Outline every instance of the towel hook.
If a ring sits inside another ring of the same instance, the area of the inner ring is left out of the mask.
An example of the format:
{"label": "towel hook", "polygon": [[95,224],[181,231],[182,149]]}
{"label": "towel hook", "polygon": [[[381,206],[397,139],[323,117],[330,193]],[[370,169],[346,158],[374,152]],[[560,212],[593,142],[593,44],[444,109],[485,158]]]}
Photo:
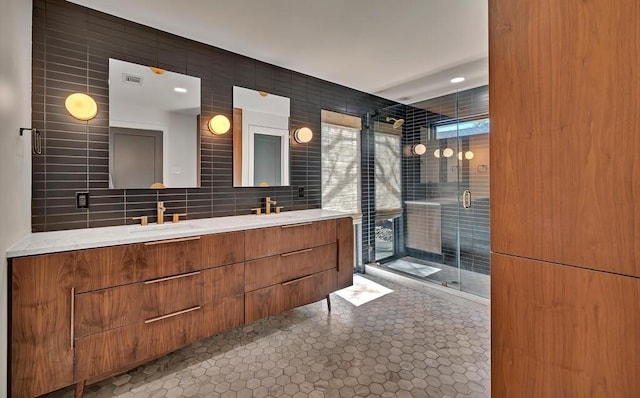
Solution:
{"label": "towel hook", "polygon": [[24,131],[31,131],[32,133],[32,152],[35,154],[41,155],[42,153],[42,135],[38,129],[34,128],[25,128],[23,127],[19,129],[20,136],[23,136]]}

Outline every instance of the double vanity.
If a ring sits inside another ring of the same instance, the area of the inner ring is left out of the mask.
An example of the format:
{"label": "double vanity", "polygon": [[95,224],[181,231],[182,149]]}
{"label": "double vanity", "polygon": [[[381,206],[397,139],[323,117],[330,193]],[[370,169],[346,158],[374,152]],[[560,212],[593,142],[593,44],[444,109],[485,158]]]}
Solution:
{"label": "double vanity", "polygon": [[352,284],[354,261],[353,219],[349,214],[317,209],[266,215],[252,215],[183,221],[176,223],[111,227],[32,234],[9,250],[11,287],[10,294],[10,383],[12,397],[33,397],[76,383],[76,396],[81,396],[84,385],[120,373],[198,340],[306,304],[329,298],[330,293]]}

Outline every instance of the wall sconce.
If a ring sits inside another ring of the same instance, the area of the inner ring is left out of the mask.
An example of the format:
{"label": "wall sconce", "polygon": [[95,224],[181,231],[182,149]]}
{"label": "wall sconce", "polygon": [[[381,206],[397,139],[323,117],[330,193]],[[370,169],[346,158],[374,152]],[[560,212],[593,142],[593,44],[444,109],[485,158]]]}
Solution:
{"label": "wall sconce", "polygon": [[73,93],[66,98],[65,102],[65,106],[68,112],[75,118],[83,121],[87,121],[95,117],[97,113],[97,105],[94,99],[88,95],[83,93]]}
{"label": "wall sconce", "polygon": [[231,124],[229,120],[226,116],[222,115],[216,115],[209,120],[208,125],[210,132],[216,135],[222,135],[228,132],[230,128]]}
{"label": "wall sconce", "polygon": [[[447,158],[452,156],[454,151],[450,148],[445,148],[441,153],[440,149],[436,149],[433,153],[434,157],[440,159],[441,155]],[[471,150],[464,152],[464,154],[461,150],[458,154],[458,159],[461,160],[463,159],[470,160],[474,158],[474,154]],[[426,147],[425,150],[426,152]]]}
{"label": "wall sconce", "polygon": [[165,73],[165,70],[163,68],[157,67],[150,67],[151,71],[156,74],[159,75],[161,75]]}
{"label": "wall sconce", "polygon": [[426,153],[427,149],[425,145],[421,143],[420,143],[412,146],[412,153],[416,155],[423,155]]}
{"label": "wall sconce", "polygon": [[311,129],[307,127],[301,127],[303,128],[296,129],[294,133],[294,138],[296,142],[301,143],[307,143],[311,141],[313,136],[313,133]]}

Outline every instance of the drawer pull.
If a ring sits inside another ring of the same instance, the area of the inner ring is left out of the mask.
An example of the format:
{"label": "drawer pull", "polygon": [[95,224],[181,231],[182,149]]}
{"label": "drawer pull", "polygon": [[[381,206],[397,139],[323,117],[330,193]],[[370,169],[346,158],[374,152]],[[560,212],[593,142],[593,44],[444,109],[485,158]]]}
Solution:
{"label": "drawer pull", "polygon": [[144,243],[145,246],[152,246],[164,244],[177,243],[191,241],[199,240],[201,237],[199,236],[195,236],[197,237],[177,238],[179,239],[164,240],[160,241],[148,242]]}
{"label": "drawer pull", "polygon": [[314,277],[315,276],[317,275],[313,274],[311,275],[310,275],[292,280],[282,283],[282,286],[284,286],[297,282]]}
{"label": "drawer pull", "polygon": [[293,252],[285,253],[281,254],[281,257],[287,257],[293,255],[299,254],[307,252],[310,252],[314,249],[310,248],[307,248],[309,249],[305,249]]}
{"label": "drawer pull", "polygon": [[75,309],[75,287],[71,287],[71,296],[70,307],[71,311],[70,322],[70,348],[72,352],[74,348],[74,323],[75,313],[74,315]]}
{"label": "drawer pull", "polygon": [[179,315],[187,313],[198,310],[202,307],[200,306],[197,306],[190,308],[172,313],[165,315],[145,320],[144,323],[147,324]]}
{"label": "drawer pull", "polygon": [[145,285],[157,283],[187,277],[194,276],[200,274],[200,271],[195,271],[195,272],[167,277],[146,281],[144,283]]}
{"label": "drawer pull", "polygon": [[305,222],[307,223],[303,223],[288,225],[284,225],[280,227],[283,229],[292,228],[309,225],[312,225],[312,222]]}

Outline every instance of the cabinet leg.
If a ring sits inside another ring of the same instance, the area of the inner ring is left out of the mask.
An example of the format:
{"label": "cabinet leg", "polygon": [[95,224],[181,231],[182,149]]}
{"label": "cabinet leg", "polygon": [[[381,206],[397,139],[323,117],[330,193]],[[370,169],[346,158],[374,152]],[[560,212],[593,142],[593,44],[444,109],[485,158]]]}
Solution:
{"label": "cabinet leg", "polygon": [[85,384],[86,380],[79,381],[81,382],[76,383],[74,398],[82,398],[83,396]]}
{"label": "cabinet leg", "polygon": [[331,306],[330,295],[327,295],[326,298],[328,310],[328,312],[331,312]]}

